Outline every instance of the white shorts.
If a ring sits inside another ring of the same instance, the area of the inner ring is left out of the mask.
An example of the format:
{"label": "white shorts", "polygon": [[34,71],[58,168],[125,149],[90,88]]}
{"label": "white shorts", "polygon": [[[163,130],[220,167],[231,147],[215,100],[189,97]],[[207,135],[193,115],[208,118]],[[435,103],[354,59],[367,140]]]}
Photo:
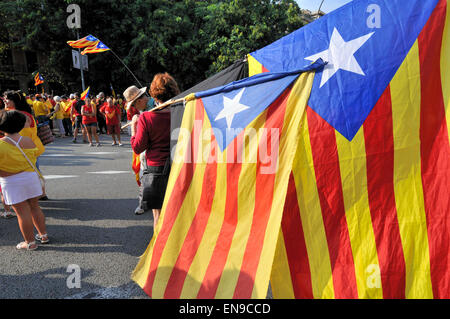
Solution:
{"label": "white shorts", "polygon": [[8,205],[12,205],[20,203],[29,199],[38,197],[43,194],[42,187],[38,176],[36,172],[23,172],[7,177],[0,178],[0,182],[5,203]]}

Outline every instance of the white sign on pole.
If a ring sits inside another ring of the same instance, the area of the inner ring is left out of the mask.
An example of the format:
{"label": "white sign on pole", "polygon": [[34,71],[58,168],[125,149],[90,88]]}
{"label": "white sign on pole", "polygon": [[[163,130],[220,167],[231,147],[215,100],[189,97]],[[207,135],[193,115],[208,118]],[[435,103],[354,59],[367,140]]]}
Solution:
{"label": "white sign on pole", "polygon": [[82,64],[83,68],[83,70],[88,71],[88,58],[86,55],[82,55],[76,50],[72,50],[73,67],[79,69],[80,69],[80,64]]}

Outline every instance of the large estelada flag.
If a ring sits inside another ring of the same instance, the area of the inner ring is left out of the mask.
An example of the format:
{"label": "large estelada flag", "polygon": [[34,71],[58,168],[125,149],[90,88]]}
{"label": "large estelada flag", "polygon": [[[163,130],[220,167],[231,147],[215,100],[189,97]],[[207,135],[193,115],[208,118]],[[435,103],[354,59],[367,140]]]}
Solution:
{"label": "large estelada flag", "polygon": [[320,57],[328,63],[324,70],[316,74],[306,112],[301,124],[302,132],[289,181],[286,203],[277,244],[271,281],[274,298],[450,298],[450,147],[449,139],[450,109],[450,10],[447,0],[355,0],[350,3],[249,56],[252,74],[264,71],[278,72],[294,69],[306,61],[312,61]]}
{"label": "large estelada flag", "polygon": [[149,246],[137,265],[132,277],[152,298],[262,298],[266,297],[274,254],[291,170],[300,135],[300,126],[314,77],[314,71],[325,64],[320,61],[294,72],[263,74],[229,84],[219,88],[197,93],[193,100],[188,97],[160,218]]}

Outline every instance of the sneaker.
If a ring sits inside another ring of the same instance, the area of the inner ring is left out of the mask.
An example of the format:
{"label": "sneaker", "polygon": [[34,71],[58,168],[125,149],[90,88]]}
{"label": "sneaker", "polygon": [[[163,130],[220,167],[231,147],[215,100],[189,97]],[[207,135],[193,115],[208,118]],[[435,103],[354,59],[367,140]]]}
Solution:
{"label": "sneaker", "polygon": [[142,209],[139,205],[135,210],[135,214],[138,215],[142,215],[144,213],[144,209]]}
{"label": "sneaker", "polygon": [[72,143],[77,143],[77,141],[78,140],[74,139],[73,138]]}
{"label": "sneaker", "polygon": [[96,146],[99,147],[102,145],[99,143],[97,143]]}
{"label": "sneaker", "polygon": [[35,239],[35,240],[40,241],[41,244],[48,244],[50,242],[49,239],[48,235],[46,234],[45,234],[42,236],[38,234],[36,234]]}
{"label": "sneaker", "polygon": [[17,216],[12,212],[8,211],[4,211],[4,212],[0,214],[0,217],[7,219],[9,219]]}
{"label": "sneaker", "polygon": [[120,147],[124,145],[121,143],[118,144],[119,148]]}
{"label": "sneaker", "polygon": [[91,143],[88,145],[91,147],[95,146]]}
{"label": "sneaker", "polygon": [[113,146],[117,145],[117,143],[113,142],[112,145]]}

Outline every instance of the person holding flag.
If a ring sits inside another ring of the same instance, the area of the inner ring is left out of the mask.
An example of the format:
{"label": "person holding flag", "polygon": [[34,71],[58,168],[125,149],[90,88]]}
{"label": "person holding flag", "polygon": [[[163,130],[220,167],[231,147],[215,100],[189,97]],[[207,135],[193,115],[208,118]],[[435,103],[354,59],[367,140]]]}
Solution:
{"label": "person holding flag", "polygon": [[[142,179],[142,183],[140,196],[144,205],[144,209],[152,209],[154,222],[155,226],[158,222],[163,202],[170,169],[170,110],[157,111],[159,112],[143,112],[138,116],[134,116],[132,121],[131,128],[132,135],[130,141],[134,153],[139,154],[145,151],[147,168],[144,172]],[[155,75],[150,87],[150,93],[157,104],[167,101],[180,93],[177,83],[174,78],[167,73],[160,73]],[[123,93],[128,102],[128,107],[135,105],[136,109],[141,110],[145,110],[150,99],[145,93],[146,88],[140,90],[135,87],[130,87]]]}

